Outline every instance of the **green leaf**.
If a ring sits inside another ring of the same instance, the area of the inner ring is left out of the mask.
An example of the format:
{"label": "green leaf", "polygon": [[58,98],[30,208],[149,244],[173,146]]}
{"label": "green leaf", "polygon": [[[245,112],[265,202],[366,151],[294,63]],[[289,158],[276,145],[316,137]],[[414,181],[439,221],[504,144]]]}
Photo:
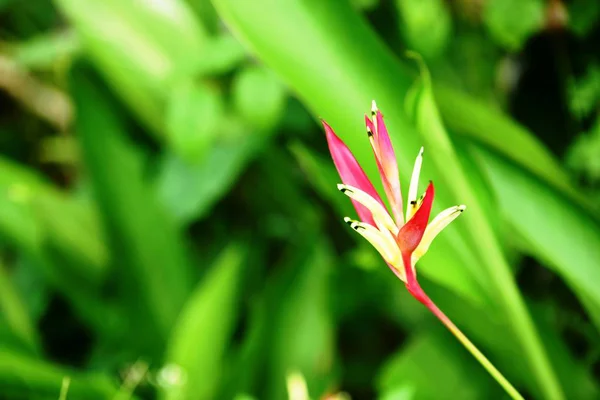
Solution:
{"label": "green leaf", "polygon": [[519,50],[530,36],[542,28],[545,16],[545,3],[541,0],[496,0],[485,3],[483,18],[486,26],[497,43],[513,51]]}
{"label": "green leaf", "polygon": [[600,16],[600,3],[594,0],[576,0],[566,3],[568,15],[568,22],[569,28],[579,36],[586,36],[596,26],[598,17]]}
{"label": "green leaf", "polygon": [[202,159],[219,133],[224,111],[223,101],[219,92],[205,84],[198,83],[194,80],[190,79],[173,86],[168,103],[166,113],[166,130],[168,134],[169,141],[175,152],[181,155],[183,159],[193,162]]}
{"label": "green leaf", "polygon": [[537,257],[563,277],[573,290],[575,294],[583,297],[593,304],[593,308],[587,307],[596,322],[600,321],[597,311],[600,306],[600,294],[595,283],[600,281],[600,272],[597,267],[600,256],[600,224],[597,218],[569,200],[564,195],[523,171],[510,162],[492,152],[476,150],[477,159],[487,174],[498,199],[501,212],[511,224],[530,245],[524,251]]}
{"label": "green leaf", "polygon": [[59,191],[34,172],[5,159],[0,159],[0,232],[6,240],[27,254],[43,255],[47,258],[55,257],[48,252],[53,251],[64,260],[69,260],[69,264],[56,264],[55,275],[67,279],[71,275],[93,286],[97,286],[106,274],[109,255],[103,240],[103,234],[91,203],[74,199]]}
{"label": "green leaf", "polygon": [[[38,335],[35,329],[35,324],[28,311],[20,295],[14,286],[8,273],[5,269],[4,265],[0,265],[0,335],[4,344],[13,338],[16,338],[20,345],[33,354],[39,354],[40,348],[40,343]],[[9,334],[5,336],[4,329],[5,325]]]}
{"label": "green leaf", "polygon": [[50,34],[45,34],[26,41],[12,44],[9,48],[12,60],[18,65],[27,69],[50,69],[56,66],[57,63],[68,58],[74,57],[81,49],[81,44],[78,35],[71,31]]}
{"label": "green leaf", "polygon": [[68,399],[108,400],[114,398],[118,390],[114,381],[103,375],[97,374],[85,374],[56,366],[47,362],[33,359],[19,355],[4,348],[0,348],[0,387],[2,387],[2,394],[8,398],[53,399],[59,399],[63,378],[69,378],[70,382],[68,394]]}
{"label": "green leaf", "polygon": [[209,38],[204,48],[202,59],[197,67],[197,73],[206,76],[224,74],[230,72],[245,60],[246,56],[246,52],[243,46],[234,37],[229,34],[223,34],[218,36]]}
{"label": "green leaf", "polygon": [[249,131],[243,124],[231,117],[225,117],[221,126],[221,136],[203,159],[193,163],[184,161],[178,156],[172,153],[167,153],[162,160],[156,182],[156,188],[159,197],[172,216],[181,224],[186,224],[196,219],[205,217],[211,209],[232,187],[248,162],[268,143],[272,132]]}
{"label": "green leaf", "polygon": [[82,66],[73,70],[72,85],[77,114],[75,127],[80,141],[83,157],[104,222],[108,230],[115,254],[120,255],[114,259],[120,264],[115,270],[118,275],[121,298],[128,311],[131,334],[135,346],[155,356],[159,353],[190,291],[190,269],[182,235],[162,205],[146,179],[142,157],[139,150],[127,139],[125,127],[104,88],[96,83],[95,76]]}
{"label": "green leaf", "polygon": [[[498,314],[464,301],[440,286],[428,284],[426,288],[431,297],[442,309],[463,331],[467,332],[472,340],[517,387],[525,387],[528,383],[527,365],[522,362],[515,363],[515,359],[522,359],[522,353],[518,347],[518,338],[510,332],[501,335],[497,333],[503,329],[503,323]],[[547,349],[552,364],[555,368],[566,398],[583,399],[594,399],[598,397],[599,389],[591,371],[576,358],[571,353],[557,329],[554,314],[553,305],[544,308],[535,304],[527,303],[531,310],[542,341]],[[532,397],[542,397],[542,393],[536,388],[532,388]],[[439,321],[431,317],[432,323],[439,324]]]}
{"label": "green leaf", "polygon": [[400,14],[400,29],[408,48],[421,54],[427,59],[435,58],[441,54],[445,49],[450,39],[452,27],[452,19],[445,3],[441,0],[396,0],[395,2]]}
{"label": "green leaf", "polygon": [[187,5],[181,1],[173,1],[157,3],[144,1],[124,0],[57,0],[57,4],[81,36],[84,50],[114,89],[141,119],[158,137],[163,135],[164,104],[171,83],[178,82],[195,70],[201,58],[206,34]]}
{"label": "green leaf", "polygon": [[575,195],[573,188],[568,176],[560,164],[547,148],[534,136],[523,127],[503,114],[488,107],[484,104],[457,91],[434,83],[435,100],[444,121],[451,132],[456,135],[458,139],[465,137],[495,151],[512,160],[522,168],[533,173],[566,193]]}
{"label": "green leaf", "polygon": [[266,399],[279,399],[285,397],[285,385],[287,374],[293,371],[298,371],[305,377],[311,394],[322,395],[327,387],[333,365],[334,341],[332,319],[328,308],[330,288],[330,272],[334,262],[323,237],[318,240],[304,245],[295,251],[287,270],[279,278],[277,286],[278,296],[271,299],[277,306],[276,315],[272,323],[273,335],[269,348],[269,382]]}
{"label": "green leaf", "polygon": [[237,74],[233,84],[232,92],[234,107],[241,117],[251,126],[259,130],[272,130],[279,120],[284,109],[286,96],[284,88],[272,71],[263,67],[255,66],[250,66],[245,68]]}
{"label": "green leaf", "polygon": [[476,245],[475,250],[478,254],[487,277],[489,288],[506,319],[513,319],[512,328],[520,342],[520,347],[525,355],[539,387],[548,398],[562,398],[562,393],[554,371],[548,359],[547,351],[543,346],[514,279],[512,270],[504,254],[491,224],[475,190],[470,175],[461,163],[457,153],[443,125],[433,97],[429,72],[421,59],[415,56],[421,67],[421,76],[420,81],[407,97],[407,112],[412,115],[427,146],[436,156],[433,160],[438,163],[438,169],[456,197],[468,204],[469,210],[462,219],[467,227],[467,234]]}
{"label": "green leaf", "polygon": [[382,395],[403,387],[414,393],[413,398],[418,399],[436,399],[445,398],[450,392],[454,398],[466,399],[500,398],[500,389],[486,374],[484,370],[475,362],[470,361],[468,354],[453,337],[441,327],[418,332],[395,354],[387,361],[380,372],[377,382],[378,392]]}
{"label": "green leaf", "polygon": [[168,345],[166,360],[168,364],[180,368],[185,379],[169,388],[164,388],[162,398],[167,400],[202,399],[214,399],[221,376],[225,353],[237,320],[240,279],[246,251],[237,245],[230,245],[223,252],[187,302],[176,324]]}

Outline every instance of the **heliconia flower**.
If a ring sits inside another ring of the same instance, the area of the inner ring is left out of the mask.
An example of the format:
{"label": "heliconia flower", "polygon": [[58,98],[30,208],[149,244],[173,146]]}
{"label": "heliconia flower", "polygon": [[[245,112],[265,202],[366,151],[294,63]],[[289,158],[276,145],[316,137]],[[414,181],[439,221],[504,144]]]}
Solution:
{"label": "heliconia flower", "polygon": [[432,242],[439,233],[465,210],[466,206],[458,205],[446,209],[429,221],[434,195],[434,187],[431,180],[422,196],[418,197],[418,186],[423,157],[423,148],[421,148],[416,158],[408,191],[408,197],[404,214],[396,156],[382,115],[373,100],[371,117],[365,116],[367,132],[391,212],[388,209],[350,150],[326,122],[322,121],[333,160],[343,183],[338,185],[338,189],[351,199],[359,217],[359,221],[346,217],[345,221],[377,250],[398,278],[404,282],[409,292],[435,315],[473,355],[500,384],[513,399],[524,399],[521,395],[461,331],[434,303],[421,288],[416,277],[415,264],[428,250]]}
{"label": "heliconia flower", "polygon": [[440,213],[428,224],[434,196],[434,186],[430,181],[423,195],[417,197],[420,172],[423,158],[423,148],[421,148],[416,158],[409,188],[405,211],[404,213],[396,156],[382,115],[373,100],[371,118],[365,116],[367,133],[374,153],[379,172],[390,207],[391,213],[387,209],[377,192],[349,149],[327,123],[323,121],[327,139],[332,157],[343,183],[338,185],[338,189],[351,198],[358,214],[360,222],[347,217],[344,220],[357,232],[373,245],[393,271],[407,286],[412,293],[416,283],[415,263],[427,252],[432,241],[445,227],[465,210],[465,205],[452,206]]}

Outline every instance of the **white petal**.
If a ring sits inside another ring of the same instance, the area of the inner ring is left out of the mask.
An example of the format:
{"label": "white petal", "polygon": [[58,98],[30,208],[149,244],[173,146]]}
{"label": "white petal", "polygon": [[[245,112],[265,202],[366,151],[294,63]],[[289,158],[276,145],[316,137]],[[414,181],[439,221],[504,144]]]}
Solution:
{"label": "white petal", "polygon": [[414,265],[427,251],[434,238],[451,222],[455,219],[466,209],[466,205],[461,205],[457,206],[451,207],[439,213],[428,225],[418,246],[412,254],[412,264]]}
{"label": "white petal", "polygon": [[406,221],[409,221],[414,214],[418,208],[417,197],[419,178],[423,157],[423,152],[424,150],[422,146],[416,158],[411,178],[408,195],[407,204],[406,217]]}
{"label": "white petal", "polygon": [[343,220],[349,224],[352,228],[362,236],[379,252],[386,262],[395,268],[399,273],[401,279],[405,281],[405,278],[401,252],[396,242],[390,232],[386,230],[381,231],[371,225],[350,219],[347,217]]}
{"label": "white petal", "polygon": [[374,219],[380,230],[390,230],[395,236],[399,230],[389,213],[380,203],[367,193],[353,186],[342,184],[338,184],[337,186],[340,191],[364,206],[371,212]]}
{"label": "white petal", "polygon": [[304,378],[301,373],[297,372],[293,372],[288,375],[286,380],[287,382],[287,388],[288,392],[289,400],[308,400],[309,398],[308,390],[306,382]]}

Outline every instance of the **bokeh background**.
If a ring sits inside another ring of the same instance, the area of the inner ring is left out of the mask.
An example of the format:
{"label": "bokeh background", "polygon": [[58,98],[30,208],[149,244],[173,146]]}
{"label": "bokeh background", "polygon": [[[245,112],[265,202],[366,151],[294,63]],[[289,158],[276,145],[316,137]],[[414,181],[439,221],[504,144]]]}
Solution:
{"label": "bokeh background", "polygon": [[[380,185],[362,121],[374,98],[385,115],[396,148],[404,194],[418,147],[426,145],[422,182],[433,179],[437,187],[434,211],[465,202],[467,211],[438,237],[417,268],[423,287],[528,399],[598,399],[600,371],[600,185],[600,1],[589,0],[0,0],[0,399],[285,399],[288,375],[303,376],[313,400],[341,392],[354,399],[502,399],[502,390],[424,307],[412,298],[372,248],[343,223],[342,217],[355,215],[348,199],[336,190],[337,177],[318,118],[325,118],[352,149],[376,185]],[[426,82],[407,50],[418,52],[430,71],[433,90]]]}

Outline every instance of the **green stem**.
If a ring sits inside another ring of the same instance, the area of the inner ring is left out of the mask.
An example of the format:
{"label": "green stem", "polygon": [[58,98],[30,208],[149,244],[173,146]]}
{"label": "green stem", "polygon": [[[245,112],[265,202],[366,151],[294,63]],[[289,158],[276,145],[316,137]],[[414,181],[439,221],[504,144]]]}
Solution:
{"label": "green stem", "polygon": [[529,363],[544,398],[552,400],[563,400],[564,396],[560,385],[522,297],[518,289],[511,269],[506,260],[493,230],[474,190],[446,132],[432,96],[430,78],[425,66],[421,63],[424,86],[417,109],[417,125],[431,153],[437,155],[433,158],[441,174],[445,179],[456,198],[468,205],[469,213],[463,219],[472,242],[480,244],[474,248],[478,254],[489,277],[490,289],[505,313],[513,322],[512,326],[516,337]]}
{"label": "green stem", "polygon": [[524,398],[493,364],[489,360],[468,338],[430,299],[430,298],[426,296],[425,301],[421,301],[449,330],[480,363],[488,372],[502,387],[513,400],[524,400]]}
{"label": "green stem", "polygon": [[463,345],[480,363],[488,372],[502,387],[513,400],[525,400],[514,387],[490,361],[467,337],[436,305],[423,290],[418,282],[411,266],[411,253],[403,253],[403,262],[405,266],[406,276],[406,286],[411,295],[429,309],[448,329]]}

